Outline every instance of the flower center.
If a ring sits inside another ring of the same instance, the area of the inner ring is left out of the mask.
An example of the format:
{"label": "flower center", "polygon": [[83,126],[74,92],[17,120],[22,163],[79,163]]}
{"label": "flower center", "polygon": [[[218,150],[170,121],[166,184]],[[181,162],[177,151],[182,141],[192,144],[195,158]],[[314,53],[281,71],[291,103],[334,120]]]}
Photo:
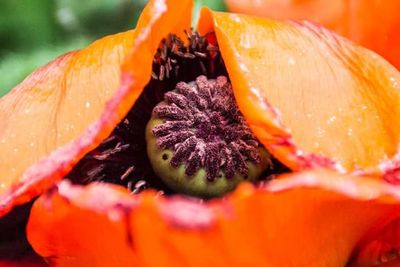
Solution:
{"label": "flower center", "polygon": [[[265,149],[260,149],[258,142],[253,136],[236,106],[223,60],[219,52],[214,33],[201,36],[196,32],[187,32],[188,41],[186,45],[174,34],[162,41],[153,61],[153,70],[150,81],[127,115],[114,130],[111,135],[79,162],[66,177],[74,182],[84,184],[94,181],[103,181],[123,185],[135,194],[147,188],[152,188],[164,193],[184,192],[192,195],[209,197],[222,194],[233,189],[238,182],[245,179],[253,182],[258,176],[269,177],[275,173],[287,172],[287,168],[268,155]],[[148,140],[146,143],[146,126],[150,120],[154,125],[154,153],[146,153],[149,149]],[[161,155],[160,164],[166,169],[160,170],[154,162],[153,155]],[[262,170],[252,166],[274,166],[260,176]],[[189,189],[185,186],[181,188],[183,183],[189,183]],[[180,179],[168,179],[173,176]],[[179,108],[184,113],[179,113]]]}
{"label": "flower center", "polygon": [[188,83],[182,82],[178,83],[173,91],[167,92],[164,96],[164,100],[155,106],[153,110],[153,115],[148,124],[146,132],[147,150],[151,164],[157,175],[168,185],[179,192],[206,197],[218,196],[231,190],[242,180],[254,181],[267,167],[272,165],[269,155],[265,149],[261,147],[251,132],[237,106],[233,94],[231,86],[226,77],[220,76],[216,79],[209,80],[204,76],[200,76],[193,82]]}
{"label": "flower center", "polygon": [[232,178],[235,171],[247,176],[248,170],[246,160],[257,164],[261,162],[258,150],[258,143],[247,126],[235,103],[231,87],[226,77],[220,76],[215,80],[209,80],[204,76],[199,76],[195,82],[186,83],[184,82],[178,83],[175,90],[166,93],[164,97],[165,101],[158,104],[153,110],[154,117],[165,121],[150,129],[157,139],[157,145],[163,149],[171,149],[175,151],[171,161],[171,166],[176,167],[183,163],[187,164],[186,175],[192,175],[201,167],[207,167],[207,180],[212,181],[216,178],[218,170],[222,167],[225,169],[227,178]]}

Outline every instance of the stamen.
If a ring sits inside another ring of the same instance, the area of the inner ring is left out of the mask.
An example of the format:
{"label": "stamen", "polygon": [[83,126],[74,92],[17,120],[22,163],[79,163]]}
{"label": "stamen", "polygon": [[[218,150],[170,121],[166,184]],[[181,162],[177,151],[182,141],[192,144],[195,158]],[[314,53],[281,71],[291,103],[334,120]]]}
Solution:
{"label": "stamen", "polygon": [[[247,161],[254,165],[258,160],[258,154],[251,149],[260,145],[252,136],[242,117],[235,106],[221,113],[215,112],[210,112],[204,117],[200,111],[206,109],[223,110],[227,105],[232,94],[222,90],[212,90],[208,84],[207,79],[198,81],[197,91],[188,85],[199,76],[203,75],[210,79],[215,79],[220,75],[227,77],[227,72],[216,42],[214,33],[209,33],[203,36],[193,31],[187,31],[187,45],[175,35],[170,35],[161,42],[153,61],[151,79],[148,84],[127,115],[114,130],[110,136],[95,149],[87,154],[66,177],[74,182],[86,184],[95,181],[108,182],[123,185],[131,191],[137,193],[147,188],[152,188],[167,194],[172,193],[171,187],[167,187],[155,172],[146,153],[145,128],[153,113],[153,109],[159,102],[164,101],[174,105],[158,106],[155,112],[164,117],[163,126],[153,130],[158,139],[156,146],[160,145],[166,149],[167,153],[162,153],[161,160],[168,161],[171,169],[178,169],[185,165],[182,171],[191,177],[200,170],[207,174],[203,180],[222,185],[220,181],[235,180],[235,174],[251,172],[252,168],[246,168]],[[220,130],[216,125],[222,121],[226,113],[237,120],[236,124],[226,125],[224,129],[225,139],[228,143],[237,140],[243,140],[237,142],[236,152],[229,146],[223,146],[212,139]],[[215,80],[216,86],[223,87],[224,83],[228,83],[228,78]],[[226,179],[219,179],[221,168],[225,171]],[[280,167],[274,171],[280,172],[287,170]],[[193,132],[194,124],[201,130]],[[172,133],[180,131],[179,136]],[[275,167],[280,163],[274,162]]]}

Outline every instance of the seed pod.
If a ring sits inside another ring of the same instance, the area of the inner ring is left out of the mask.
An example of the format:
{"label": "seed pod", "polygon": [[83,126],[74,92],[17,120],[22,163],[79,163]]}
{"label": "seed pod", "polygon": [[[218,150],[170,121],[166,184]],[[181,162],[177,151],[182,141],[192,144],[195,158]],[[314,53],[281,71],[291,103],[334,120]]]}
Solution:
{"label": "seed pod", "polygon": [[209,80],[204,76],[199,76],[195,82],[186,83],[182,82],[177,84],[176,89],[164,95],[164,101],[160,102],[153,110],[153,114],[146,128],[147,153],[155,173],[174,191],[208,198],[222,195],[232,190],[242,181],[255,181],[267,167],[271,167],[270,155],[257,141],[246,124],[236,105],[231,86],[226,77],[220,76],[215,80]]}

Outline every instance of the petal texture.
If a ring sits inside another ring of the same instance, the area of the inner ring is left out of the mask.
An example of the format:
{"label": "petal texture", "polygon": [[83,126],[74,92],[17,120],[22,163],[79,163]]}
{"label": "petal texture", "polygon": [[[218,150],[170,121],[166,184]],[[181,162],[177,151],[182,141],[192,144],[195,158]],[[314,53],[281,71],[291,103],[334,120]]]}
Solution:
{"label": "petal texture", "polygon": [[107,37],[96,42],[83,50],[70,53],[63,56],[36,71],[9,94],[0,99],[0,216],[8,211],[12,206],[26,202],[49,187],[57,180],[63,177],[83,155],[98,145],[103,139],[109,135],[115,126],[126,114],[150,78],[153,56],[162,38],[169,33],[190,26],[190,16],[185,15],[191,10],[192,1],[155,0],[148,3],[139,20],[136,30]]}
{"label": "petal texture", "polygon": [[400,68],[400,30],[399,32],[400,20],[397,11],[400,7],[400,2],[396,0],[375,1],[355,0],[337,0],[335,1],[325,0],[250,0],[246,1],[236,0],[226,0],[230,11],[268,17],[278,19],[306,19],[321,24],[330,29],[378,53],[387,59],[398,68]]}
{"label": "petal texture", "polygon": [[244,185],[227,198],[205,203],[189,199],[160,197],[151,192],[132,198],[126,193],[106,185],[92,184],[85,188],[73,186],[63,181],[58,187],[42,196],[34,205],[28,227],[28,238],[37,252],[55,266],[235,266],[346,266],[355,246],[368,230],[382,224],[388,216],[400,216],[400,195],[396,187],[383,184],[370,178],[360,179],[352,176],[323,171],[312,171],[288,175],[270,183],[265,187],[256,189],[249,185]]}
{"label": "petal texture", "polygon": [[342,171],[367,171],[380,174],[382,170],[380,164],[391,158],[395,163],[400,141],[400,128],[392,126],[400,124],[400,73],[383,59],[372,52],[358,46],[322,28],[309,23],[286,23],[241,15],[214,12],[204,9],[199,24],[201,32],[215,30],[221,52],[231,79],[238,104],[254,132],[265,146],[280,160],[295,170],[316,166],[330,167]]}

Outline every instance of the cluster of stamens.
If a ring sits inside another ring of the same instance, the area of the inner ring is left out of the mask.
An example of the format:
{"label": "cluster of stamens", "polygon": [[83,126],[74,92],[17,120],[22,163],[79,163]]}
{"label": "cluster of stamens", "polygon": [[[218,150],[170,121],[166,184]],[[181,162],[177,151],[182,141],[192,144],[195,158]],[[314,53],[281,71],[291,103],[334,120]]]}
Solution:
{"label": "cluster of stamens", "polygon": [[[220,176],[219,170],[224,170],[226,178],[231,178],[236,173],[245,177],[248,172],[248,162],[257,163],[260,159],[255,149],[259,144],[249,133],[248,129],[235,104],[229,83],[226,78],[219,78],[212,82],[204,78],[199,78],[196,83],[190,83],[203,74],[209,79],[214,79],[220,76],[228,77],[223,60],[219,52],[214,33],[209,33],[203,36],[189,30],[186,34],[188,40],[186,44],[175,35],[171,34],[161,42],[153,60],[151,79],[127,115],[116,127],[110,136],[92,151],[86,154],[67,176],[73,182],[86,184],[94,181],[109,182],[125,186],[134,193],[138,193],[147,188],[157,189],[161,193],[173,193],[170,187],[166,186],[154,169],[147,154],[147,148],[145,132],[146,126],[153,115],[165,118],[165,123],[154,130],[159,147],[174,149],[171,166],[186,165],[185,174],[190,175],[200,169],[205,169],[207,173],[207,180],[211,181]],[[153,108],[161,102],[171,104],[172,109],[157,107],[153,113]],[[185,112],[174,114],[179,108]],[[182,103],[189,103],[183,109]]]}
{"label": "cluster of stamens", "polygon": [[163,100],[165,93],[175,87],[177,81],[192,81],[199,75],[206,75],[211,78],[220,75],[226,75],[224,64],[218,50],[218,46],[208,40],[214,39],[212,32],[201,37],[197,32],[187,31],[186,33],[188,40],[187,45],[173,33],[162,41],[155,55],[152,66],[153,70],[150,81],[128,114],[114,130],[110,136],[95,149],[87,154],[66,177],[76,183],[88,183],[94,181],[104,181],[123,185],[136,194],[149,187],[168,192],[168,190],[154,173],[146,154],[146,147],[144,131],[147,123],[151,116],[154,106]]}
{"label": "cluster of stamens", "polygon": [[205,168],[207,180],[214,181],[223,170],[224,176],[229,179],[237,173],[244,177],[248,174],[247,162],[260,163],[259,144],[252,134],[237,106],[233,95],[231,86],[226,77],[220,76],[215,80],[209,80],[204,76],[199,76],[195,82],[189,83],[181,82],[177,84],[176,89],[165,94],[165,101],[153,109],[154,115],[165,120],[163,124],[158,125],[152,130],[157,139],[157,145],[163,149],[172,149],[174,152],[170,162],[173,167],[177,167],[182,164],[186,165],[185,174],[192,177],[200,168]]}
{"label": "cluster of stamens", "polygon": [[153,66],[152,79],[161,81],[172,78],[176,79],[179,81],[192,81],[200,74],[205,75],[210,78],[215,78],[217,74],[227,75],[222,59],[220,56],[218,46],[209,41],[209,39],[214,39],[214,34],[210,33],[202,36],[197,32],[189,31],[185,31],[189,45],[185,45],[181,39],[172,33],[167,39],[162,40],[161,44],[153,60]]}

